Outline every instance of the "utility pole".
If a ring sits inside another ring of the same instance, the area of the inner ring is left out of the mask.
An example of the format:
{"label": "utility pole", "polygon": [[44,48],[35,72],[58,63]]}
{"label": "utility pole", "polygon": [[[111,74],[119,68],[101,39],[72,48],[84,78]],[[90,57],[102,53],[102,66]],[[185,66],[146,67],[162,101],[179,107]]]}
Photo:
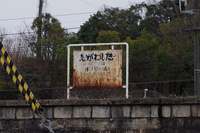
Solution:
{"label": "utility pole", "polygon": [[194,95],[200,95],[199,80],[199,74],[200,70],[199,69],[199,30],[198,25],[199,27],[199,9],[198,0],[194,0]]}
{"label": "utility pole", "polygon": [[[188,3],[186,2],[188,1],[184,0],[184,2],[181,0],[174,0],[174,3],[179,6],[181,14],[182,13],[187,13],[194,14],[194,28],[185,28],[181,30],[186,31],[194,31],[194,95],[200,95],[199,77],[200,70],[199,67],[199,29],[200,31],[199,24],[199,4],[198,0],[194,0],[194,9],[192,10],[185,10],[185,5]],[[182,8],[183,6],[183,10]],[[185,2],[187,3],[184,3]]]}
{"label": "utility pole", "polygon": [[[41,47],[39,43],[40,39],[41,41],[42,29],[42,24],[39,22],[38,25],[38,29],[37,33],[38,35],[37,40],[37,44],[36,51],[37,49],[36,53],[36,57],[39,57],[40,59],[41,55]],[[43,3],[44,1],[43,0],[39,0],[39,6],[38,17],[40,22],[41,20],[42,22],[42,13]]]}

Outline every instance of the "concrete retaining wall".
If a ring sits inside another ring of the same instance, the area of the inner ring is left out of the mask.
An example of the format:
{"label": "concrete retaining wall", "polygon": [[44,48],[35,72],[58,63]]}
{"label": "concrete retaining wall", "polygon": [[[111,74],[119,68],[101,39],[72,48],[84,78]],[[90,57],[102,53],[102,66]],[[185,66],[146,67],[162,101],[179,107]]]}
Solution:
{"label": "concrete retaining wall", "polygon": [[[39,100],[44,109],[44,116],[51,121],[54,132],[68,132],[72,133],[93,132],[113,132],[111,133],[119,132],[142,133],[157,133],[155,132],[164,133],[200,133],[200,98],[170,98],[150,99],[146,99],[134,99],[112,100]],[[21,101],[10,101],[0,101],[0,132],[25,132],[29,133],[48,132],[42,125],[38,116],[36,116],[28,105],[25,100]]]}

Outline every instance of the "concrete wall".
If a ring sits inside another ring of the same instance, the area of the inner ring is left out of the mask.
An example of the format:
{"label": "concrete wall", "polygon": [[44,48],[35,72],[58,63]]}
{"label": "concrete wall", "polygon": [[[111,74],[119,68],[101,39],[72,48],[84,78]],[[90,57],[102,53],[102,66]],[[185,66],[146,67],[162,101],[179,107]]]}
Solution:
{"label": "concrete wall", "polygon": [[[133,133],[157,133],[155,132],[164,133],[200,133],[200,98],[165,98],[153,99],[147,98],[145,99],[134,99],[112,100],[39,100],[44,109],[44,115],[51,121],[53,130],[58,133],[67,132],[73,133],[92,132],[107,132],[118,133],[122,132]],[[9,132],[38,133],[49,132],[42,125],[38,116],[36,116],[28,105],[25,100],[21,101],[8,100],[4,101],[0,101],[0,133]]]}

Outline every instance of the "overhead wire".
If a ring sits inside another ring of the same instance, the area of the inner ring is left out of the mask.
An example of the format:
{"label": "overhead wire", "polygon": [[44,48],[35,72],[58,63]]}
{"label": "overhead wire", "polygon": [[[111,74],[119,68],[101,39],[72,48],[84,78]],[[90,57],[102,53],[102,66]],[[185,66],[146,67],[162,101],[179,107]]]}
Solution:
{"label": "overhead wire", "polygon": [[97,9],[98,11],[98,6],[95,5],[86,1],[87,0],[81,0],[82,2],[88,5],[93,8]]}
{"label": "overhead wire", "polygon": [[[35,33],[33,32],[25,32],[23,33],[16,33],[2,34],[3,35],[13,35],[22,34],[26,34]],[[77,29],[82,28],[80,27],[73,27],[71,28],[67,28],[64,30]],[[177,31],[177,29],[180,30],[180,28],[176,27],[178,28],[170,28],[170,31]],[[162,31],[169,31],[169,29],[165,28],[167,29],[162,29]],[[180,20],[176,21],[175,19],[175,22],[181,22],[184,20]],[[166,24],[167,24],[167,23],[166,22]],[[130,23],[130,25],[131,25],[131,24]],[[182,28],[183,28],[183,27],[182,26]]]}
{"label": "overhead wire", "polygon": [[[63,16],[78,15],[86,14],[95,13],[93,12],[86,12],[82,13],[78,13],[68,14],[54,15],[52,16]],[[28,17],[26,18],[20,18],[6,19],[0,19],[0,21],[10,21],[14,20],[27,19],[31,19],[36,17]],[[183,20],[187,20],[191,18],[193,18],[191,17],[193,16],[189,17],[179,20],[174,20],[174,22],[180,22],[181,21],[182,23]],[[68,28],[68,30],[74,29],[78,29],[81,27],[71,27],[73,28]],[[4,34],[7,35],[11,35],[20,34],[22,33],[13,33],[9,34]],[[88,4],[90,3],[84,0],[80,0],[83,2]],[[96,5],[91,4],[94,6]],[[131,13],[130,14],[131,16]],[[176,29],[177,31],[177,28]]]}
{"label": "overhead wire", "polygon": [[[22,33],[18,32],[20,33],[14,33],[4,34],[0,34],[0,36],[9,35],[14,35],[27,34],[36,33],[34,32],[20,32]],[[66,30],[75,29],[79,29],[81,27],[74,27],[65,29]]]}
{"label": "overhead wire", "polygon": [[[54,15],[51,16],[68,16],[77,15],[90,14],[95,12],[85,12],[83,13],[78,13],[68,14]],[[10,21],[15,20],[28,19],[32,19],[37,17],[26,17],[24,18],[18,18],[4,19],[0,19],[0,21]]]}

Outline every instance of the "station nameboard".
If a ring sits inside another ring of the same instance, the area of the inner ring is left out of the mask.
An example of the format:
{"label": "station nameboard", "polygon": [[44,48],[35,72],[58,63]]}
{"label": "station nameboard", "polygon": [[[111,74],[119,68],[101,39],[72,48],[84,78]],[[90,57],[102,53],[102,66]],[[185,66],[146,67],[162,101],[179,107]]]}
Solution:
{"label": "station nameboard", "polygon": [[74,51],[73,54],[73,88],[80,88],[78,89],[87,88],[122,88],[122,50],[92,50],[88,51],[82,50],[80,51]]}

